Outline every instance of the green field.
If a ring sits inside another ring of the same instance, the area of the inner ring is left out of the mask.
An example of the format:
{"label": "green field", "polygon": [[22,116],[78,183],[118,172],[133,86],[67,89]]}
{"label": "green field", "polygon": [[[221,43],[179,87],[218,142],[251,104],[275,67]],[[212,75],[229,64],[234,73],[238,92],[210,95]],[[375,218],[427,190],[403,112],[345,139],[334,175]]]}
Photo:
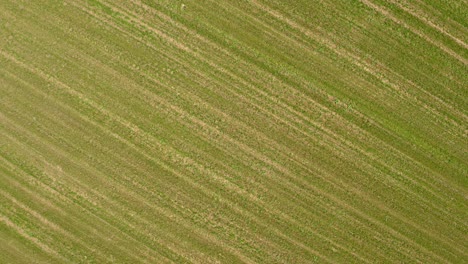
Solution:
{"label": "green field", "polygon": [[0,0],[0,263],[426,263],[468,263],[468,2],[464,0],[137,0],[52,0],[26,1]]}

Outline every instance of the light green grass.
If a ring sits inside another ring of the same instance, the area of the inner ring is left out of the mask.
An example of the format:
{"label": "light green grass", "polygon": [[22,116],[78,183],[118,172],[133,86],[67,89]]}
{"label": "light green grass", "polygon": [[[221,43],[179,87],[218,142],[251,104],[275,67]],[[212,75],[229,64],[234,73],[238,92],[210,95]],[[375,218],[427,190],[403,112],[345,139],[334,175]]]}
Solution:
{"label": "light green grass", "polygon": [[151,1],[67,0],[20,3],[12,1],[0,1],[0,252],[0,263],[25,263],[177,263],[463,263],[467,261],[467,157],[466,150],[467,92],[466,5],[455,1],[321,1]]}

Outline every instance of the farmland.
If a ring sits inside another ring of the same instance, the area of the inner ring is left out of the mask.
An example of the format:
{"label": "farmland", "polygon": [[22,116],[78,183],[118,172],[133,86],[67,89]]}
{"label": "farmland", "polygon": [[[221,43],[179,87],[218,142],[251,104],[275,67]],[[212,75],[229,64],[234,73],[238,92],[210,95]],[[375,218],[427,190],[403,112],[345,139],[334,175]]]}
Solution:
{"label": "farmland", "polygon": [[468,263],[468,245],[467,64],[468,10],[466,1],[405,0],[295,1],[265,0],[239,1],[185,0],[68,0],[24,1],[0,0],[0,263]]}

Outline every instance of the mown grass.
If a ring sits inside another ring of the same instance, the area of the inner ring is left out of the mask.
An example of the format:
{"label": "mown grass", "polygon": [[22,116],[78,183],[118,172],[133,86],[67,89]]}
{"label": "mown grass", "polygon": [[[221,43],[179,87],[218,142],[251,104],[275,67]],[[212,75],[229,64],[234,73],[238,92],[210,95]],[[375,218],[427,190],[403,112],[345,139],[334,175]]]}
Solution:
{"label": "mown grass", "polygon": [[[466,34],[461,4],[454,3],[400,1],[425,16],[422,20],[389,1],[241,1],[63,1],[19,4],[9,0],[0,3],[1,34],[0,47],[0,232],[1,262],[12,263],[44,262],[99,263],[328,263],[466,263],[466,81]],[[445,31],[435,28],[426,20],[432,21]]]}

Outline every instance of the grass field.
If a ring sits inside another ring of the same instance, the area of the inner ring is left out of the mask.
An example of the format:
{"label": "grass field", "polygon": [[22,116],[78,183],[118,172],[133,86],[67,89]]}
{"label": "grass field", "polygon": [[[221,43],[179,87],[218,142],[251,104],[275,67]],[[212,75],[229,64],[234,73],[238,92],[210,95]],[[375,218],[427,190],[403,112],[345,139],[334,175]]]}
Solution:
{"label": "grass field", "polygon": [[24,1],[0,0],[0,263],[468,263],[468,148],[467,144],[468,80],[468,3],[464,0],[294,0],[157,0],[68,0]]}

